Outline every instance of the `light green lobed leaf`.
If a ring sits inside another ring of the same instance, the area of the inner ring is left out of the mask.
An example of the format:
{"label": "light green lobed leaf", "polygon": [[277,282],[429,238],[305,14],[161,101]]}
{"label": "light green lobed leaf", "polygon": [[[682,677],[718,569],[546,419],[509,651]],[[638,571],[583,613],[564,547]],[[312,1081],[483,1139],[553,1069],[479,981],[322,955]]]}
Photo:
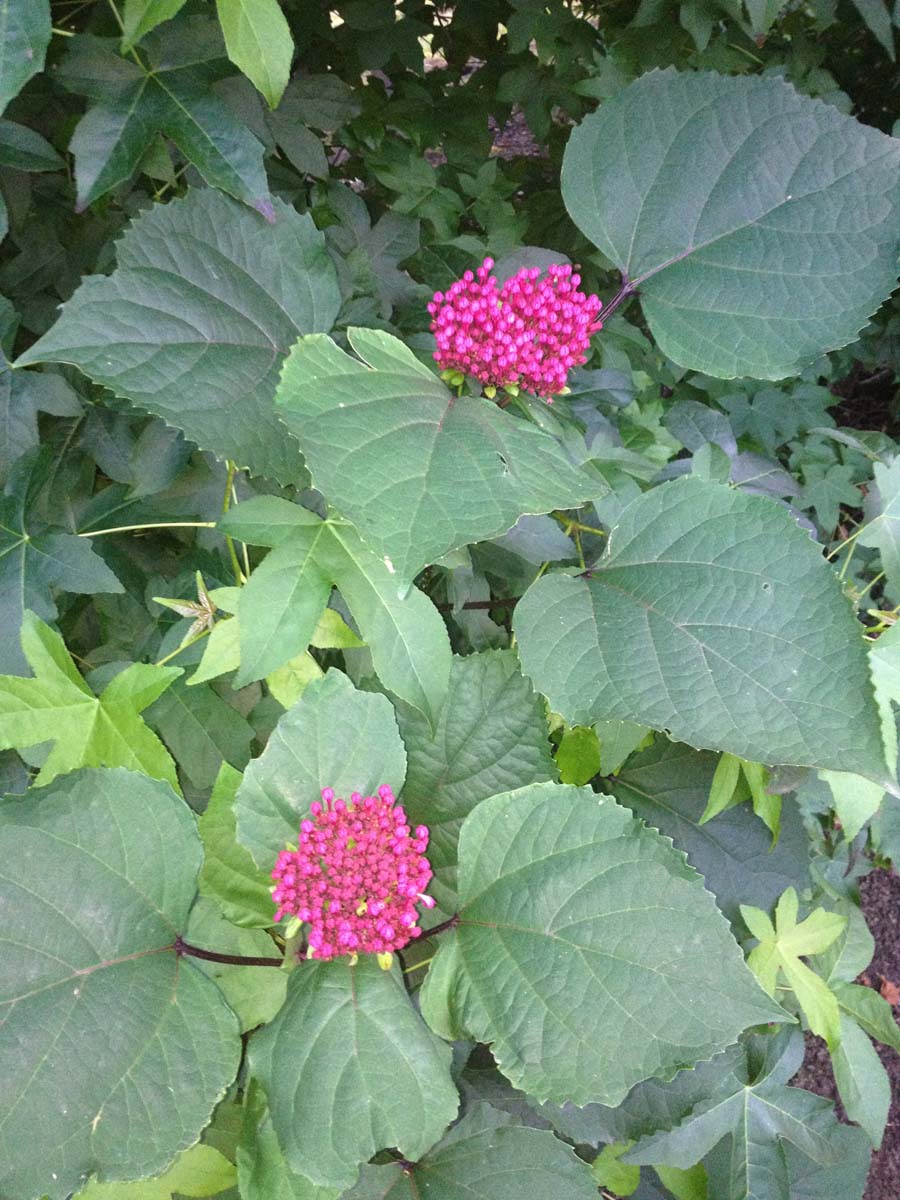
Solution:
{"label": "light green lobed leaf", "polygon": [[457,1113],[458,1096],[450,1076],[451,1048],[433,1034],[417,1014],[406,992],[399,966],[384,972],[373,955],[363,955],[354,966],[345,958],[329,962],[305,962],[291,973],[286,1004],[274,1021],[252,1038],[249,1065],[266,1092],[274,1128],[289,1166],[321,1186],[352,1187],[359,1167],[381,1148],[396,1147],[406,1158],[417,1159],[436,1142]]}
{"label": "light green lobed leaf", "polygon": [[401,341],[375,329],[351,329],[347,335],[358,358],[351,357],[325,336],[306,336],[297,343],[284,367],[276,399],[283,420],[299,440],[316,485],[342,514],[351,519],[394,577],[400,592],[424,566],[457,547],[503,534],[522,515],[575,506],[608,490],[603,482],[572,465],[557,441],[531,424],[507,414],[485,399],[455,395]]}
{"label": "light green lobed leaf", "polygon": [[590,791],[545,783],[494,797],[480,804],[464,822],[459,841],[460,921],[451,938],[443,943],[422,989],[422,1011],[431,1026],[447,1038],[467,1035],[490,1044],[499,1067],[512,1083],[540,1101],[618,1104],[635,1083],[651,1077],[670,1078],[679,1068],[707,1058],[732,1043],[748,1025],[790,1018],[759,989],[711,896],[671,843],[640,823],[613,801]]}
{"label": "light green lobed leaf", "polygon": [[100,1180],[131,1180],[158,1173],[196,1140],[237,1069],[240,1053],[237,1021],[214,984],[174,950],[176,937],[185,929],[202,856],[194,815],[166,784],[125,770],[93,770],[71,775],[23,798],[9,798],[0,805],[0,1000],[4,1031],[0,1044],[0,1074],[7,1084],[0,1099],[0,1194],[23,1200],[62,1200],[95,1173]]}
{"label": "light green lobed leaf", "polygon": [[896,284],[900,232],[900,143],[771,76],[729,77],[709,72],[679,74],[671,70],[650,72],[607,101],[572,133],[565,155],[561,183],[563,198],[574,221],[639,291],[644,314],[662,352],[682,366],[723,378],[743,375],[772,380],[795,374],[825,351],[849,344]]}
{"label": "light green lobed leaf", "polygon": [[112,679],[97,697],[80,675],[60,636],[32,613],[26,613],[22,629],[22,649],[35,677],[0,676],[0,749],[22,749],[48,742],[55,743],[34,782],[39,786],[80,767],[126,767],[178,787],[175,765],[166,748],[139,716],[181,673],[181,668],[132,663]]}
{"label": "light green lobed leaf", "polygon": [[718,484],[686,479],[658,486],[630,503],[609,535],[607,550],[588,579],[546,574],[531,587],[515,609],[514,624],[523,668],[556,711],[572,723],[588,724],[597,719],[619,719],[647,725],[695,747],[724,750],[752,762],[817,766],[855,772],[894,789],[884,752],[862,630],[821,552],[779,503]]}
{"label": "light green lobed leaf", "polygon": [[161,1176],[129,1183],[100,1183],[92,1179],[86,1188],[78,1193],[76,1200],[169,1200],[173,1195],[203,1198],[214,1196],[234,1186],[237,1177],[235,1166],[216,1149],[204,1144],[198,1144],[185,1151]]}
{"label": "light green lobed leaf", "polygon": [[329,329],[341,304],[337,280],[322,237],[308,217],[277,201],[275,225],[214,190],[194,190],[182,199],[153,207],[135,220],[117,244],[118,267],[109,277],[88,276],[63,308],[58,323],[19,359],[17,365],[47,361],[69,362],[139,408],[161,417],[202,447],[257,474],[288,483],[303,483],[305,474],[298,446],[277,418],[272,401],[282,360],[300,333]]}

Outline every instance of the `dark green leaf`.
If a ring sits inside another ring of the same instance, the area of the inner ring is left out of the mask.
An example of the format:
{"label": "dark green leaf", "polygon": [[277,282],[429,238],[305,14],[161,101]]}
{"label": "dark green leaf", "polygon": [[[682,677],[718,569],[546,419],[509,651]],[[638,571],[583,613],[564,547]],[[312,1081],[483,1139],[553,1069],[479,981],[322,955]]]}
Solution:
{"label": "dark green leaf", "polygon": [[412,822],[427,824],[430,834],[428,857],[435,875],[429,890],[445,914],[456,910],[457,841],[463,820],[480,801],[500,792],[556,778],[542,705],[519,670],[515,653],[508,651],[490,651],[453,659],[448,696],[437,727],[432,731],[423,715],[402,704],[396,712],[409,763],[402,799]]}
{"label": "dark green leaf", "polygon": [[49,0],[0,0],[0,112],[33,76],[43,70],[46,50],[51,40],[51,16]]}
{"label": "dark green leaf", "polygon": [[64,166],[64,161],[51,145],[40,135],[27,127],[4,119],[0,119],[0,165],[27,172],[54,171]]}
{"label": "dark green leaf", "polygon": [[747,375],[770,380],[797,373],[826,350],[849,344],[896,283],[900,218],[896,185],[900,148],[895,141],[839,112],[835,107],[795,92],[784,80],[773,75],[736,77],[669,70],[649,73],[606,102],[572,134],[565,155],[561,184],[565,202],[576,224],[622,272],[632,288],[639,289],[644,314],[662,352],[681,365],[724,378]]}
{"label": "dark green leaf", "polygon": [[445,1037],[469,1035],[490,1044],[499,1067],[512,1083],[540,1101],[617,1104],[639,1080],[670,1075],[728,1046],[749,1024],[789,1019],[756,985],[726,924],[701,880],[669,842],[631,817],[627,810],[587,789],[541,784],[484,800],[464,822],[459,841],[460,923],[439,951],[421,992],[423,1015]]}
{"label": "dark green leaf", "polygon": [[110,277],[88,277],[64,308],[58,323],[19,360],[19,364],[46,361],[73,362],[94,380],[183,431],[188,438],[254,472],[287,482],[303,482],[304,475],[298,447],[275,416],[272,399],[282,358],[299,332],[329,328],[341,304],[336,279],[322,239],[309,218],[278,202],[275,226],[214,190],[199,191],[146,212],[131,225],[117,246],[118,268]]}
{"label": "dark green leaf", "polygon": [[515,610],[514,625],[524,669],[557,712],[571,722],[586,724],[597,718],[627,720],[650,726],[697,747],[726,750],[749,761],[827,767],[856,772],[883,784],[889,780],[862,632],[836,578],[816,546],[781,504],[718,484],[687,478],[658,486],[629,504],[611,533],[607,551],[587,579],[547,574],[531,587]]}
{"label": "dark green leaf", "polygon": [[702,874],[719,907],[732,922],[738,920],[740,903],[753,904],[768,911],[787,887],[794,886],[801,890],[809,886],[807,839],[796,804],[788,804],[783,812],[781,837],[773,848],[764,827],[745,805],[735,806],[701,826],[701,820],[717,764],[717,757],[660,739],[651,747],[634,756],[609,785],[617,800],[664,834],[686,853],[691,864]]}
{"label": "dark green leaf", "polygon": [[[751,1044],[746,1066],[721,1084],[709,1099],[704,1099],[676,1129],[643,1137],[625,1158],[638,1164],[663,1163],[684,1168],[690,1167],[715,1148],[724,1137],[731,1136],[731,1152],[721,1178],[714,1176],[716,1200],[792,1200],[784,1142],[789,1142],[806,1157],[822,1165],[835,1166],[842,1156],[834,1134],[836,1123],[831,1104],[806,1090],[784,1086],[802,1062],[803,1042],[798,1030],[762,1036]],[[760,1064],[756,1054],[765,1055]]]}
{"label": "dark green leaf", "polygon": [[355,791],[369,795],[384,783],[400,794],[406,770],[406,758],[391,704],[384,696],[356,691],[347,676],[332,669],[322,679],[309,684],[298,703],[281,717],[262,755],[249,764],[234,805],[239,843],[248,849],[259,867],[270,870],[286,841],[296,840],[300,820],[307,815],[311,803],[319,799],[321,788],[332,787],[337,795],[346,797]]}
{"label": "dark green leaf", "polygon": [[[175,937],[185,929],[202,853],[192,813],[167,785],[127,771],[83,771],[23,799],[10,798],[0,805],[2,952],[0,989],[7,1008],[0,1056],[3,1078],[11,1083],[0,1098],[0,1192],[25,1200],[46,1195],[63,1200],[96,1172],[100,1179],[132,1179],[157,1173],[195,1141],[237,1069],[240,1053],[237,1022],[216,987],[189,961],[174,954]],[[41,1152],[34,1153],[38,1129]]]}
{"label": "dark green leaf", "polygon": [[425,564],[468,542],[494,537],[511,527],[522,514],[572,506],[606,490],[604,485],[571,465],[556,439],[479,397],[457,397],[398,340],[377,330],[353,329],[348,337],[363,362],[343,352],[327,337],[306,337],[298,342],[285,365],[277,395],[280,414],[300,442],[316,484],[344,515],[352,519],[403,589]]}
{"label": "dark green leaf", "polygon": [[399,966],[383,971],[373,955],[363,955],[355,966],[347,959],[303,963],[291,974],[287,1001],[276,1019],[252,1039],[249,1065],[264,1087],[278,1140],[292,1169],[325,1186],[350,1187],[356,1181],[358,1168],[380,1148],[395,1147],[407,1158],[417,1159],[436,1142],[457,1113],[458,1096],[450,1078],[451,1049],[425,1027],[406,993]]}
{"label": "dark green leaf", "polygon": [[215,781],[223,762],[240,769],[248,763],[254,731],[245,719],[207,684],[189,688],[182,679],[177,679],[147,711],[146,720],[158,732],[182,770],[197,788],[210,788]]}

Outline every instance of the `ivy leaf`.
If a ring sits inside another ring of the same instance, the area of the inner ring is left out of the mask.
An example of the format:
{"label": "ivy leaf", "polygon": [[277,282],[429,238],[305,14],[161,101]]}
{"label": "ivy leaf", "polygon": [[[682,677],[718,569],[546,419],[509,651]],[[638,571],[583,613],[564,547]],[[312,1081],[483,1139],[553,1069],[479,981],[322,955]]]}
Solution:
{"label": "ivy leaf", "polygon": [[417,1159],[436,1142],[457,1113],[458,1096],[450,1076],[451,1048],[430,1032],[412,1006],[398,966],[384,972],[372,955],[363,955],[355,966],[348,959],[305,963],[291,973],[287,1001],[275,1020],[251,1039],[250,1068],[265,1089],[275,1131],[289,1165],[322,1186],[349,1187],[356,1181],[358,1168],[379,1149],[396,1146],[406,1158]]}
{"label": "ivy leaf", "polygon": [[354,523],[394,576],[399,591],[427,564],[466,543],[495,537],[509,529],[521,515],[574,506],[607,490],[603,483],[572,466],[556,440],[533,425],[509,415],[481,397],[456,396],[398,340],[376,329],[351,329],[347,337],[360,358],[352,358],[327,337],[304,337],[297,343],[285,365],[276,398],[282,418],[300,442],[317,487]]}
{"label": "ivy leaf", "polygon": [[249,764],[234,803],[238,841],[250,852],[258,866],[269,871],[286,841],[296,840],[299,824],[324,787],[332,787],[337,795],[348,796],[355,791],[372,795],[381,784],[387,784],[399,796],[406,770],[406,757],[390,702],[382,695],[357,691],[347,676],[332,668],[323,678],[308,685],[298,703],[281,717],[263,753]]}
{"label": "ivy leaf", "polygon": [[122,50],[126,53],[143,37],[158,25],[174,17],[184,5],[187,0],[125,0],[123,16],[123,25]]}
{"label": "ivy leaf", "polygon": [[801,95],[777,76],[729,77],[709,72],[679,74],[671,70],[650,72],[607,101],[572,133],[565,153],[561,187],[566,206],[578,227],[621,271],[630,288],[640,291],[642,310],[662,352],[682,366],[722,378],[742,376],[773,380],[797,373],[824,352],[851,343],[897,281],[899,147],[893,139],[842,114],[834,106]]}
{"label": "ivy leaf", "polygon": [[[397,705],[397,718],[408,759],[406,780],[401,798],[412,824],[424,823],[430,830],[428,858],[435,874],[429,890],[447,916],[456,910],[457,843],[462,822],[481,800],[497,793],[556,778],[542,703],[521,673],[513,651],[489,651],[452,659],[448,697],[433,731],[422,714],[403,704]],[[430,924],[441,918],[433,914]]]}
{"label": "ivy leaf", "polygon": [[840,1145],[833,1137],[836,1123],[830,1103],[803,1089],[784,1086],[803,1062],[803,1040],[798,1030],[776,1034],[760,1035],[749,1040],[745,1065],[718,1087],[711,1097],[700,1102],[693,1111],[675,1130],[643,1136],[624,1158],[638,1165],[660,1163],[685,1169],[699,1161],[726,1136],[732,1137],[726,1177],[718,1181],[721,1190],[715,1190],[716,1200],[747,1200],[748,1196],[764,1200],[791,1200],[785,1142],[819,1164],[834,1166],[840,1161]]}
{"label": "ivy leaf", "polygon": [[57,609],[51,589],[59,587],[71,592],[86,594],[123,591],[122,585],[103,560],[92,549],[88,540],[52,529],[33,517],[34,499],[47,480],[50,451],[34,450],[18,461],[7,482],[6,495],[0,498],[0,613],[4,635],[0,640],[0,670],[10,673],[22,673],[28,668],[20,647],[19,636],[28,609],[49,621],[56,619]]}
{"label": "ivy leaf", "polygon": [[111,680],[97,698],[77,670],[60,636],[31,612],[26,612],[21,633],[23,651],[34,677],[0,676],[0,749],[21,749],[53,741],[53,747],[34,782],[39,785],[47,784],[57,776],[81,767],[126,767],[177,786],[175,764],[158,738],[138,715],[181,674],[180,668],[133,663]]}
{"label": "ivy leaf", "polygon": [[804,487],[799,503],[804,510],[813,509],[820,526],[827,532],[833,531],[838,524],[841,506],[856,507],[860,502],[860,492],[854,482],[857,473],[855,467],[838,464],[833,466],[813,463],[803,468]]}
{"label": "ivy leaf", "polygon": [[838,1163],[823,1166],[803,1155],[788,1142],[783,1143],[788,1170],[790,1200],[862,1200],[871,1163],[871,1144],[863,1129],[839,1125],[831,1129],[829,1138],[839,1153]]}
{"label": "ivy leaf", "polygon": [[[119,58],[109,42],[91,37],[74,44],[69,62],[60,75],[61,82],[76,91],[85,88],[98,99],[77,124],[68,148],[75,157],[78,212],[131,179],[160,134],[170,138],[210,185],[221,189],[259,211],[268,220],[275,220],[263,163],[264,147],[209,86],[221,76],[216,60],[225,60],[221,41],[207,45],[194,32],[194,22],[182,21],[148,43],[150,66]],[[118,86],[98,89],[93,79],[84,80],[85,67],[93,67],[93,77],[115,71]],[[195,47],[195,52],[184,55],[185,38]],[[116,56],[115,65],[104,66],[102,59]]]}
{"label": "ivy leaf", "polygon": [[207,807],[197,822],[204,848],[204,859],[198,882],[200,894],[215,899],[226,919],[240,927],[270,927],[273,923],[274,908],[269,889],[271,877],[267,872],[256,867],[248,851],[237,843],[233,806],[242,775],[224,762],[217,778]]}
{"label": "ivy leaf", "polygon": [[[5,1195],[63,1200],[95,1173],[99,1179],[134,1179],[160,1172],[196,1140],[237,1069],[241,1049],[236,1020],[215,985],[188,961],[175,955],[175,939],[186,926],[202,855],[193,814],[166,784],[122,770],[78,772],[24,798],[8,798],[0,807],[0,906],[2,910],[0,998],[7,1006],[0,1066],[10,1084],[0,1098],[0,1192]],[[41,1154],[34,1155],[35,1129],[40,1129]]]}
{"label": "ivy leaf", "polygon": [[459,842],[460,920],[451,938],[443,943],[422,988],[422,1012],[431,1025],[445,1037],[468,1035],[490,1044],[499,1067],[512,1083],[540,1101],[617,1104],[642,1078],[665,1077],[726,1047],[750,1024],[789,1019],[753,981],[727,925],[700,879],[671,844],[615,803],[590,791],[552,784],[539,784],[484,800],[464,821]]}
{"label": "ivy leaf", "polygon": [[572,1150],[549,1132],[514,1124],[513,1119],[484,1103],[475,1104],[435,1148],[407,1171],[398,1163],[363,1167],[359,1183],[341,1200],[415,1200],[425,1194],[432,1200],[459,1200],[463,1195],[471,1200],[503,1200],[526,1196],[530,1200],[597,1200],[597,1189],[587,1165]]}
{"label": "ivy leaf", "polygon": [[193,1197],[212,1197],[234,1186],[236,1179],[236,1170],[233,1164],[211,1145],[198,1144],[183,1152],[164,1173],[155,1178],[128,1183],[100,1183],[93,1179],[77,1196],[75,1200],[169,1200],[173,1195]]}
{"label": "ivy leaf", "polygon": [[688,478],[664,484],[638,497],[624,510],[590,579],[547,574],[531,586],[516,608],[513,624],[524,669],[554,708],[572,724],[588,724],[599,718],[631,721],[665,731],[674,739],[697,747],[725,750],[750,762],[807,765],[854,771],[891,788],[861,630],[835,577],[816,546],[779,503],[718,484]]}
{"label": "ivy leaf", "polygon": [[290,29],[277,0],[215,0],[229,58],[251,81],[263,95],[271,110],[278,106],[288,82],[294,47]]}
{"label": "ivy leaf", "polygon": [[707,887],[714,893],[717,905],[731,922],[739,920],[741,901],[770,909],[785,889],[792,886],[802,889],[809,885],[807,836],[796,805],[787,805],[783,814],[781,834],[778,843],[771,848],[764,827],[744,804],[727,810],[709,824],[701,823],[706,801],[717,767],[717,757],[660,739],[653,746],[633,756],[608,785],[618,801],[630,808],[634,814],[672,839],[676,847],[686,853],[692,866],[703,875]]}
{"label": "ivy leaf", "polygon": [[0,46],[3,52],[0,56],[0,112],[30,79],[43,70],[46,51],[51,39],[51,16],[49,0],[0,0]]}
{"label": "ivy leaf", "polygon": [[878,461],[874,465],[875,494],[867,506],[868,521],[857,536],[860,545],[878,550],[891,594],[900,594],[900,455],[887,465]]}
{"label": "ivy leaf", "polygon": [[747,926],[760,944],[749,953],[748,965],[768,993],[775,997],[779,972],[783,973],[806,1017],[812,1032],[824,1038],[833,1053],[840,1041],[840,1019],[837,999],[825,981],[801,960],[801,956],[820,954],[840,936],[847,923],[847,917],[818,908],[801,922],[797,923],[798,899],[796,891],[791,887],[784,892],[776,905],[774,925],[766,913],[751,906],[741,905],[741,914]]}
{"label": "ivy leaf", "polygon": [[241,666],[235,681],[237,687],[265,676],[307,649],[321,619],[333,585],[339,589],[372,653],[374,667],[385,687],[424,713],[433,725],[445,701],[451,656],[450,645],[443,619],[425,594],[412,587],[401,600],[388,567],[365,545],[351,524],[336,518],[323,521],[307,510],[274,497],[258,497],[229,511],[218,527],[243,541],[275,546],[241,591],[238,613],[240,624]]}
{"label": "ivy leaf", "polygon": [[4,481],[16,459],[39,445],[37,412],[47,412],[57,416],[77,416],[83,409],[77,395],[61,376],[44,372],[11,370],[0,354],[0,481]]}
{"label": "ivy leaf", "polygon": [[866,1034],[854,1020],[842,1015],[839,1019],[839,1041],[832,1053],[832,1064],[840,1098],[849,1119],[859,1124],[867,1132],[875,1150],[880,1148],[890,1109],[892,1094],[891,1083],[886,1071]]}
{"label": "ivy leaf", "polygon": [[26,126],[0,118],[0,165],[27,172],[43,172],[57,170],[65,166],[64,161],[49,142],[40,135]]}
{"label": "ivy leaf", "polygon": [[277,200],[275,226],[214,190],[197,190],[167,204],[154,206],[135,220],[117,244],[118,267],[109,277],[87,277],[63,308],[58,323],[19,359],[17,365],[47,361],[72,362],[98,383],[184,432],[187,438],[251,471],[288,484],[306,482],[298,447],[275,415],[272,400],[281,360],[299,333],[330,328],[341,303],[336,276],[322,238],[309,218]]}
{"label": "ivy leaf", "polygon": [[254,731],[251,725],[207,684],[189,688],[183,680],[177,679],[155,702],[145,717],[167,745],[179,765],[196,788],[204,789],[213,786],[223,762],[242,769],[249,760]]}

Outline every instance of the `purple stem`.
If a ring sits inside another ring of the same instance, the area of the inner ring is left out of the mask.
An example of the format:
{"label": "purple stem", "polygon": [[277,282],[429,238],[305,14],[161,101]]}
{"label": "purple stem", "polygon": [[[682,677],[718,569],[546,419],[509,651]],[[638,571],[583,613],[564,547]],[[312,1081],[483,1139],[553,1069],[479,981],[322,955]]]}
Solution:
{"label": "purple stem", "polygon": [[624,303],[634,295],[638,294],[636,284],[623,275],[622,278],[622,283],[618,291],[608,303],[601,308],[600,316],[604,322]]}
{"label": "purple stem", "polygon": [[174,950],[178,956],[190,956],[209,961],[232,965],[251,966],[281,967],[284,963],[284,958],[231,955],[198,948],[186,942],[178,935],[174,944]]}
{"label": "purple stem", "polygon": [[450,928],[454,928],[459,924],[460,918],[460,914],[456,913],[443,922],[429,929],[423,931],[423,936],[430,938]]}

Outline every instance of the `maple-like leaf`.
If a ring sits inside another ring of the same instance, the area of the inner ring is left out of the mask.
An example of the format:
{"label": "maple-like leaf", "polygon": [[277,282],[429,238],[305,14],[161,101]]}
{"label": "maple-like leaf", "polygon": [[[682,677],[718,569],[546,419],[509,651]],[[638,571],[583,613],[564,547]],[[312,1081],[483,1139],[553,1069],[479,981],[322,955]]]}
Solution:
{"label": "maple-like leaf", "polygon": [[817,907],[804,921],[797,923],[798,899],[796,891],[791,886],[782,894],[776,907],[774,924],[762,909],[741,905],[741,913],[747,926],[760,943],[749,955],[748,964],[768,993],[775,997],[779,972],[783,973],[806,1017],[812,1031],[825,1039],[833,1051],[840,1042],[840,1017],[837,999],[824,980],[801,960],[801,956],[818,954],[824,951],[839,937],[847,922],[847,917]]}
{"label": "maple-like leaf", "polygon": [[35,780],[38,786],[79,767],[125,767],[178,786],[174,762],[165,747],[138,714],[160,696],[182,670],[134,662],[109,682],[99,696],[95,696],[74,665],[62,638],[29,610],[22,625],[22,647],[34,677],[0,676],[0,749],[22,749],[53,741],[54,745]]}

